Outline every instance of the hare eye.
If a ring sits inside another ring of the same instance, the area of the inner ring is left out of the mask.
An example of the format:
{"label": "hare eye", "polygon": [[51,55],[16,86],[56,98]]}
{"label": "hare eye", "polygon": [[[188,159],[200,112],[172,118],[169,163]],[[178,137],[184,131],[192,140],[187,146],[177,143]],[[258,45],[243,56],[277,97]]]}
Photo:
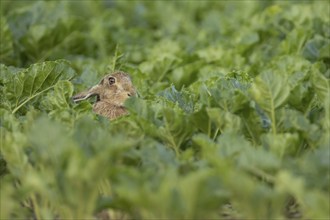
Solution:
{"label": "hare eye", "polygon": [[115,78],[114,77],[110,77],[109,80],[109,84],[111,85],[115,83]]}

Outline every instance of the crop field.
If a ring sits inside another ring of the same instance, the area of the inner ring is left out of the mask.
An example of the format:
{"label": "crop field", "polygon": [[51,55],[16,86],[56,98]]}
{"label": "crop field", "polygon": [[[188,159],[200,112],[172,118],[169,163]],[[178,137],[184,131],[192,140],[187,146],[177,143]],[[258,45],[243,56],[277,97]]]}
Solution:
{"label": "crop field", "polygon": [[[330,6],[329,0],[303,1],[134,1],[87,1],[18,1],[0,0],[0,90],[1,94],[0,113],[0,220],[7,220],[131,219],[152,220],[206,220],[221,219],[278,220],[285,219],[328,220],[330,216]],[[93,112],[94,98],[76,103],[71,100],[74,95],[99,83],[103,76],[116,70],[129,73],[138,94],[127,99],[124,106],[129,113],[112,121]]]}

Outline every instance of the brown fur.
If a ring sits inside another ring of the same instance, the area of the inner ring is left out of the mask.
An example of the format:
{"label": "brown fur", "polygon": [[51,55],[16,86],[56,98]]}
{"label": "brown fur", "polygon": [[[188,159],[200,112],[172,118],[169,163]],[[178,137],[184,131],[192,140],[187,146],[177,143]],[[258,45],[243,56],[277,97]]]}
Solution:
{"label": "brown fur", "polygon": [[[131,96],[136,96],[136,91],[134,87],[128,74],[123,72],[118,71],[111,74],[106,75],[99,83],[88,90],[80,93],[72,97],[74,102],[78,102],[86,99],[93,96],[97,96],[97,100],[93,107],[93,111],[98,114],[106,117],[112,120],[124,115],[128,114],[127,110],[124,107],[124,101]],[[112,84],[111,80],[115,80]]]}

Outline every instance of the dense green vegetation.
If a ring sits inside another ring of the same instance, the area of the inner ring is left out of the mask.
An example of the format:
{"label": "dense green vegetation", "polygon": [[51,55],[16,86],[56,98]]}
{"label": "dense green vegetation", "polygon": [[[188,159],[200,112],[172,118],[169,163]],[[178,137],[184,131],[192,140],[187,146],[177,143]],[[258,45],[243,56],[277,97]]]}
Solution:
{"label": "dense green vegetation", "polygon": [[[150,1],[1,1],[0,88],[1,92],[0,209],[0,219],[92,219],[102,210],[108,210],[111,218],[158,219],[222,219],[224,210],[232,216],[251,219],[284,219],[288,217],[288,202],[293,199],[299,205],[298,210],[303,219],[329,219],[330,143],[330,96],[329,92],[330,66],[330,34],[329,1]],[[125,103],[131,114],[113,122],[92,113],[92,103],[85,101],[75,105],[71,100],[72,95],[97,83],[102,76],[114,70],[130,72],[140,97],[130,99]],[[228,209],[229,202],[235,210]]]}

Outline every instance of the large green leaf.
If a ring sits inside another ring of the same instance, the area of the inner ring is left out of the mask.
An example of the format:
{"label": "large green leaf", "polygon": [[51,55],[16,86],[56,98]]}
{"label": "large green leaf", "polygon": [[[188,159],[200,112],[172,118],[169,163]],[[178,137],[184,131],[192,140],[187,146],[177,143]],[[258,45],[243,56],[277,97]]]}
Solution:
{"label": "large green leaf", "polygon": [[[244,110],[247,106],[249,99],[247,96],[247,92],[246,91],[249,85],[249,84],[245,82],[245,78],[240,81],[236,80],[236,79],[231,77],[232,73],[229,73],[226,78],[221,78],[217,81],[216,86],[215,88],[209,88],[211,95],[211,99],[214,104],[219,106],[219,107],[225,111],[236,113],[237,112]],[[239,76],[236,77],[239,78]]]}
{"label": "large green leaf", "polygon": [[317,95],[321,102],[324,103],[328,101],[330,90],[330,79],[326,78],[325,76],[321,74],[316,65],[312,68],[312,73],[311,81]]}
{"label": "large green leaf", "polygon": [[181,111],[168,108],[164,108],[163,111],[164,121],[163,125],[159,127],[159,134],[162,138],[166,140],[171,147],[173,147],[176,152],[180,152],[179,151],[185,141],[189,140],[190,137],[194,130],[195,130],[193,126],[190,125],[189,118],[181,112]]}
{"label": "large green leaf", "polygon": [[46,94],[50,89],[54,88],[55,84],[60,80],[71,79],[75,74],[75,72],[67,61],[60,60],[58,61],[51,61],[35,64],[26,69],[16,73],[12,73],[6,72],[4,83],[7,85],[4,89],[5,98],[4,96],[5,101],[9,101],[12,103],[10,108],[14,114],[19,110],[26,104],[32,101],[37,98],[39,98]]}
{"label": "large green leaf", "polygon": [[194,112],[194,97],[185,90],[180,91],[180,92],[176,90],[176,88],[172,85],[171,87],[166,89],[159,94],[159,95],[164,97],[174,103],[178,104],[180,108],[182,108],[185,112],[190,113]]}
{"label": "large green leaf", "polygon": [[308,41],[305,46],[303,52],[303,56],[307,59],[312,61],[316,61],[323,58],[328,58],[330,57],[330,53],[329,50],[330,44],[329,40],[319,36],[316,36],[315,38]]}
{"label": "large green leaf", "polygon": [[260,107],[264,110],[269,114],[273,112],[284,104],[290,92],[290,88],[287,82],[286,75],[274,72],[264,72],[258,76],[252,86],[250,90],[251,94],[256,102],[260,105]]}
{"label": "large green leaf", "polygon": [[287,75],[275,72],[263,72],[256,78],[250,89],[250,93],[256,102],[268,115],[268,116],[272,121],[272,129],[276,134],[276,118],[275,113],[277,109],[283,105],[286,101],[290,93],[290,88],[287,82]]}

